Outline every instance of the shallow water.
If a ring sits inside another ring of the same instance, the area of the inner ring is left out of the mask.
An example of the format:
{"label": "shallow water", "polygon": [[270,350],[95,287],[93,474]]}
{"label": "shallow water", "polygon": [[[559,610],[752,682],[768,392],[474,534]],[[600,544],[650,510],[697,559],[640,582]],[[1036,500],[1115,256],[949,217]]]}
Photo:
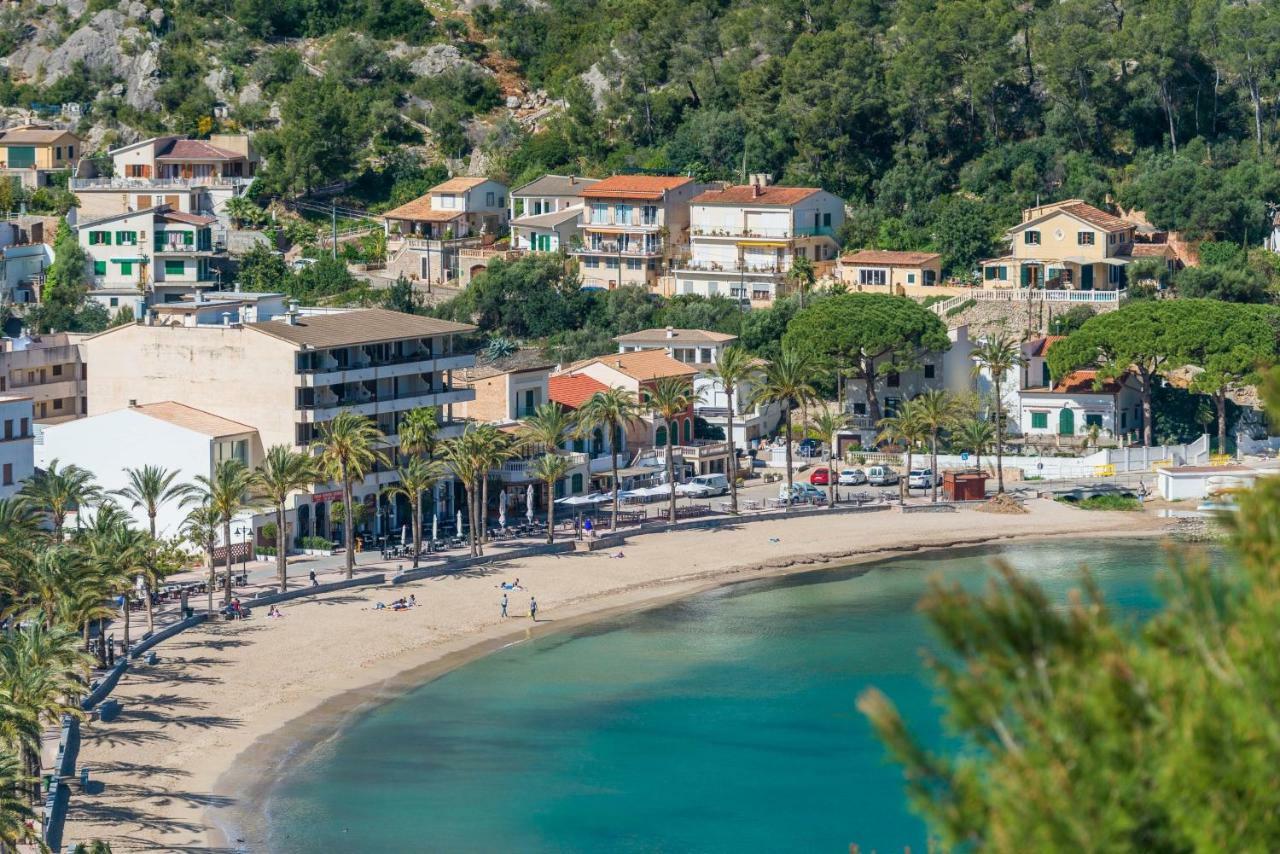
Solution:
{"label": "shallow water", "polygon": [[305,754],[266,799],[267,840],[262,849],[275,852],[384,851],[660,852],[845,851],[855,841],[863,851],[926,851],[924,825],[906,809],[900,769],[886,763],[883,749],[853,704],[863,688],[875,684],[895,701],[913,729],[935,745],[942,739],[937,707],[920,663],[920,649],[936,645],[915,606],[934,571],[974,589],[983,583],[995,554],[1038,579],[1059,600],[1078,583],[1077,566],[1086,561],[1114,607],[1139,618],[1157,605],[1154,579],[1164,557],[1156,543],[1060,541],[897,559],[873,565],[736,585],[650,611],[511,647],[449,673],[359,717],[340,736]]}

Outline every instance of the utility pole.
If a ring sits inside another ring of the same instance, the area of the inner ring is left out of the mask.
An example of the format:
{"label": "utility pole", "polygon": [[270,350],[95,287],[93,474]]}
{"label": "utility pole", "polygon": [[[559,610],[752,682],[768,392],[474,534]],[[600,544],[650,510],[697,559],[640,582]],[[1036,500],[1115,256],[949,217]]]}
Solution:
{"label": "utility pole", "polygon": [[337,236],[336,215],[336,204],[331,199],[331,220],[332,242],[332,256],[335,261],[336,259]]}

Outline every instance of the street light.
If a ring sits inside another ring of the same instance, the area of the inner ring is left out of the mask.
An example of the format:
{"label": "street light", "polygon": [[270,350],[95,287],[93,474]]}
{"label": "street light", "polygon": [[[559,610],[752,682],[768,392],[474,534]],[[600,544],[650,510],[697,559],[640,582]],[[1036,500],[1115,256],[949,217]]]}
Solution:
{"label": "street light", "polygon": [[242,556],[242,576],[247,577],[247,558],[250,548],[250,537],[254,530],[251,524],[237,527],[234,532],[237,537],[243,536],[245,547]]}

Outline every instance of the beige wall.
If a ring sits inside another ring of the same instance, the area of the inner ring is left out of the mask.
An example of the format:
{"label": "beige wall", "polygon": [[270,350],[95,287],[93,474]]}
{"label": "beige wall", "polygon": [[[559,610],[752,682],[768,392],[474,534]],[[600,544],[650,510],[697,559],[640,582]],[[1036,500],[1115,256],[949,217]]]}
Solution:
{"label": "beige wall", "polygon": [[[1013,235],[1012,255],[1019,259],[1043,259],[1086,258],[1098,260],[1117,254],[1120,247],[1129,245],[1132,241],[1133,230],[1122,233],[1122,241],[1112,244],[1107,243],[1107,232],[1088,225],[1064,213],[1058,213],[1028,230],[1039,231],[1041,238],[1040,245],[1028,245],[1025,241],[1025,229]],[[1093,233],[1094,245],[1079,245],[1077,235],[1081,232]]]}
{"label": "beige wall", "polygon": [[172,400],[256,427],[265,446],[296,443],[294,349],[289,343],[243,327],[190,328],[133,324],[85,340],[86,363],[91,364],[88,407],[90,416],[128,406],[131,399],[143,404]]}
{"label": "beige wall", "polygon": [[466,384],[475,391],[475,400],[454,405],[455,415],[464,418],[488,422],[499,422],[507,420],[511,417],[509,407],[511,374],[501,374],[487,378],[471,381]]}
{"label": "beige wall", "polygon": [[[892,287],[896,293],[900,288],[904,294],[908,289],[924,288],[925,270],[932,270],[937,284],[942,282],[940,263],[916,266],[894,266],[863,264],[839,265],[837,269],[840,280],[852,288],[859,285],[860,270],[885,270],[887,283],[885,286],[871,285],[864,286],[865,290],[882,292]],[[932,292],[934,288],[930,287],[925,290]]]}

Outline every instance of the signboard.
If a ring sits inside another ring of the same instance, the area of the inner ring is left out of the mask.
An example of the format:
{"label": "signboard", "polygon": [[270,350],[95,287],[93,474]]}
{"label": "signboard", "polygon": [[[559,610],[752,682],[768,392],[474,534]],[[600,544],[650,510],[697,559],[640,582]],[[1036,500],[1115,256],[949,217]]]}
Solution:
{"label": "signboard", "polygon": [[323,503],[329,501],[340,501],[342,498],[342,493],[340,489],[335,491],[315,493],[312,497],[313,504]]}
{"label": "signboard", "polygon": [[967,462],[970,456],[969,451],[963,451],[960,456],[962,462]]}

